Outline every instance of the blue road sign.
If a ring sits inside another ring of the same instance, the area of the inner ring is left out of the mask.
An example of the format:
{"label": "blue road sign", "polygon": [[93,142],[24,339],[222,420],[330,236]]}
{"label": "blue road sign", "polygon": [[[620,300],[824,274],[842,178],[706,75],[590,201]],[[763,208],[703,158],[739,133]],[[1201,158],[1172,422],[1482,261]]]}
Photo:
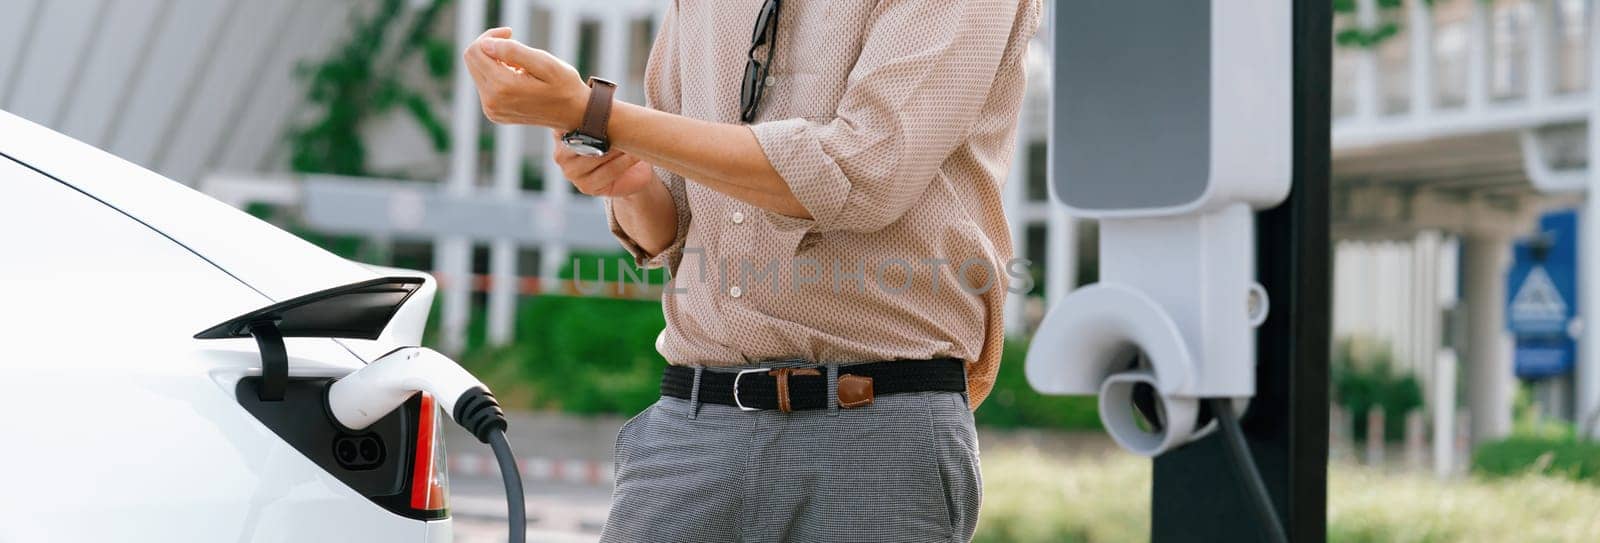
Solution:
{"label": "blue road sign", "polygon": [[1570,371],[1575,363],[1576,345],[1572,339],[1563,337],[1557,338],[1535,338],[1518,338],[1514,352],[1516,373],[1518,377],[1525,379],[1534,379],[1562,375]]}
{"label": "blue road sign", "polygon": [[1507,278],[1507,327],[1516,339],[1516,372],[1519,377],[1533,379],[1564,374],[1571,371],[1575,360],[1576,344],[1573,334],[1573,322],[1578,316],[1577,308],[1578,213],[1570,210],[1548,213],[1541,217],[1539,233],[1514,245],[1514,260]]}

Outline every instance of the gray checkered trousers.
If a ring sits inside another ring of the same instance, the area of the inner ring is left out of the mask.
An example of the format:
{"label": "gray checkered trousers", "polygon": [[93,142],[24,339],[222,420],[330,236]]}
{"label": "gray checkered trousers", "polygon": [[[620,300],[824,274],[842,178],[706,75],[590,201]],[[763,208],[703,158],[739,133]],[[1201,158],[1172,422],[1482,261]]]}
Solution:
{"label": "gray checkered trousers", "polygon": [[[627,422],[619,432],[615,449],[616,489],[601,541],[609,543],[817,542],[821,543],[936,542],[968,542],[974,531],[982,497],[977,437],[965,394],[952,392],[922,392],[878,396],[870,406],[842,410],[832,398],[829,408],[785,413],[778,411],[742,411],[736,407],[665,397]],[[828,371],[830,392],[835,390],[836,366]],[[708,368],[701,371],[739,371],[735,368]]]}

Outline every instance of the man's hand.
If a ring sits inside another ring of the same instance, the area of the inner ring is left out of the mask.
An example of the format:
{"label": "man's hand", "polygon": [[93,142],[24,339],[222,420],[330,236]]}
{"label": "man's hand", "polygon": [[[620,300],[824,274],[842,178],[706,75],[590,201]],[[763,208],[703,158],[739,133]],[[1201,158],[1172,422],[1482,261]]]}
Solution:
{"label": "man's hand", "polygon": [[655,181],[654,171],[650,164],[622,151],[614,149],[601,157],[587,157],[579,155],[559,142],[560,135],[558,133],[555,148],[555,160],[562,170],[564,175],[582,193],[593,196],[620,197],[630,196],[647,188]]}
{"label": "man's hand", "polygon": [[491,121],[502,124],[526,124],[553,128],[560,132],[577,128],[587,107],[589,88],[573,67],[549,53],[512,40],[510,28],[497,28],[486,31],[464,51],[465,63],[476,84],[483,111]]}
{"label": "man's hand", "polygon": [[[613,155],[596,160],[567,160],[573,164],[562,167],[584,193],[610,196],[630,215],[633,199],[646,202],[643,222],[666,221],[663,227],[641,237],[626,219],[621,220],[626,230],[640,240],[640,245],[652,251],[669,243],[676,227],[673,200],[663,184],[651,182],[650,163],[730,197],[779,214],[806,219],[812,217],[768,159],[751,129],[745,125],[704,121],[615,100],[607,130]],[[591,91],[574,68],[546,52],[512,41],[509,28],[486,30],[464,53],[466,64],[475,81],[484,113],[492,121],[504,124],[527,124],[553,128],[560,134],[580,127]]]}

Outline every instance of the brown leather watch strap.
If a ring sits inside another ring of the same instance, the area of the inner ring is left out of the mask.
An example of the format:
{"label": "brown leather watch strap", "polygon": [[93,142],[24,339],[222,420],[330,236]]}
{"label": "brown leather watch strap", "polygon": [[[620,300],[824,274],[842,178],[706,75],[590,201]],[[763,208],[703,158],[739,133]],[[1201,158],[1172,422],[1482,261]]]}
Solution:
{"label": "brown leather watch strap", "polygon": [[589,77],[589,85],[591,90],[582,125],[577,132],[601,140],[607,140],[607,128],[612,108],[616,84],[608,80],[597,77]]}

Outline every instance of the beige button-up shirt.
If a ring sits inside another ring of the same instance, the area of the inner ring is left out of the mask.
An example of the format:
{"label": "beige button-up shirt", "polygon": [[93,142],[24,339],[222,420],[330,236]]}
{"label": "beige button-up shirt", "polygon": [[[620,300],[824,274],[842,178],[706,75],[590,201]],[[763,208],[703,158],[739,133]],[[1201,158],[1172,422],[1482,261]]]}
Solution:
{"label": "beige button-up shirt", "polygon": [[[656,347],[671,364],[716,366],[799,359],[828,363],[957,358],[968,362],[969,391],[974,408],[991,390],[1003,344],[1002,305],[1012,278],[1027,272],[1015,263],[1000,195],[1016,142],[1017,119],[1024,94],[1026,49],[1040,19],[1040,0],[783,0],[771,74],[757,120],[750,126],[769,160],[813,218],[801,219],[765,211],[658,168],[657,177],[669,188],[677,207],[677,239],[657,256],[645,253],[611,219],[612,230],[644,267],[668,266],[673,278],[663,300],[667,326]],[[763,0],[671,0],[649,58],[645,88],[649,107],[704,120],[736,123],[751,32]]]}

